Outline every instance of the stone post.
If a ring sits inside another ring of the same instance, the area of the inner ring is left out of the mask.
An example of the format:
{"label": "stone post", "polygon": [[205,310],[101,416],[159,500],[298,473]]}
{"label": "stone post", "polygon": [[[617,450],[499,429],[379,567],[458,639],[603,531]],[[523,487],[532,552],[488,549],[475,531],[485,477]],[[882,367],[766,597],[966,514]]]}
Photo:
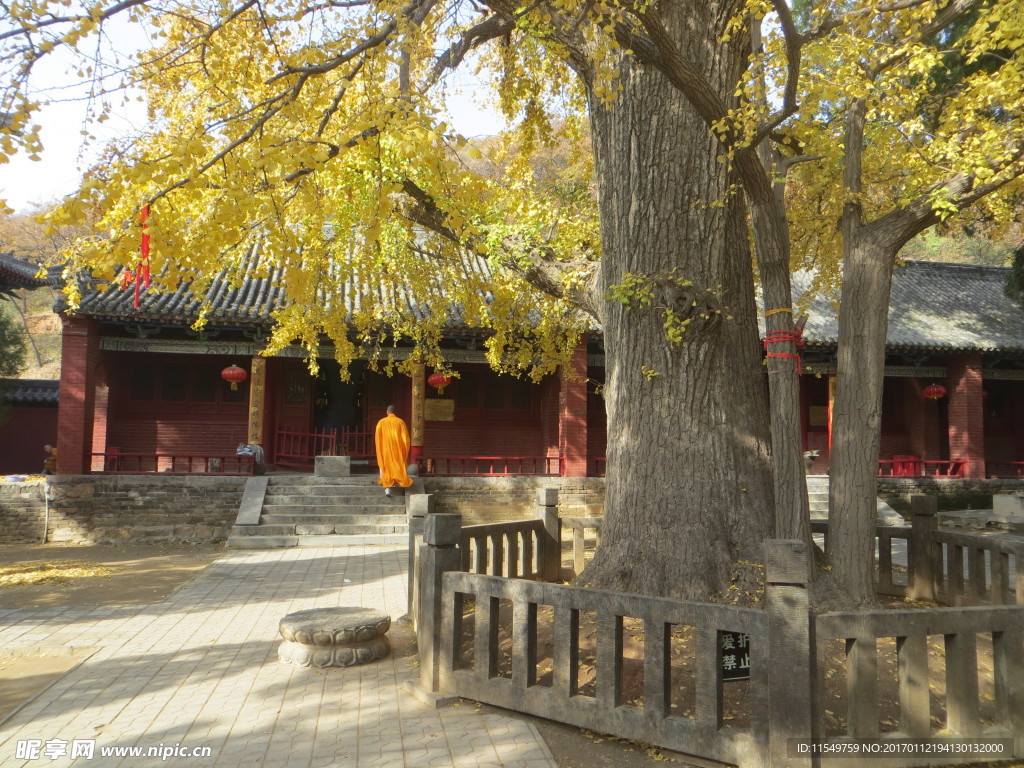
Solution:
{"label": "stone post", "polygon": [[938,526],[936,497],[925,495],[912,495],[911,500],[912,525],[909,556],[910,576],[910,598],[918,600],[935,600],[937,592],[937,578],[941,570],[939,559],[940,554],[935,538]]}
{"label": "stone post", "polygon": [[560,520],[558,516],[558,489],[554,487],[545,487],[537,490],[536,516],[544,521],[544,531],[540,539],[539,554],[541,577],[545,582],[559,582],[561,563],[561,531]]}
{"label": "stone post", "polygon": [[766,603],[768,623],[768,689],[767,696],[769,724],[768,764],[775,768],[794,768],[813,765],[810,755],[790,755],[788,742],[792,739],[810,740],[813,736],[812,695],[812,627],[807,595],[808,559],[807,544],[794,540],[768,540],[764,543],[766,575]]}
{"label": "stone post", "polygon": [[445,571],[458,571],[461,566],[461,554],[458,546],[463,518],[457,514],[431,514],[425,518],[423,542],[420,546],[417,567],[419,601],[417,623],[417,641],[420,664],[420,688],[426,691],[437,692],[439,688],[439,672],[442,613],[442,578]]}
{"label": "stone post", "polygon": [[416,556],[423,536],[426,517],[434,511],[434,498],[433,494],[420,493],[407,496],[408,550],[408,581],[407,612],[412,619],[415,630],[418,613],[418,600],[417,581],[418,573]]}

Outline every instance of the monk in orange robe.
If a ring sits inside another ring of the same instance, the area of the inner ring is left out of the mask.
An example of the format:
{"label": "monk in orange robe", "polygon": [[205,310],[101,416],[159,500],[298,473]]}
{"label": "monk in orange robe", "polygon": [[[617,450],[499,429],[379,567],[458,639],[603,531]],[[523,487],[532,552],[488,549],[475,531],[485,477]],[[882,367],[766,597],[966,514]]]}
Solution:
{"label": "monk in orange robe", "polygon": [[409,487],[413,481],[408,477],[407,466],[410,447],[410,436],[405,422],[394,413],[395,407],[392,405],[387,407],[387,415],[377,423],[375,431],[375,443],[377,460],[380,471],[379,482],[385,489],[385,494],[390,495],[391,486],[397,484],[403,487]]}

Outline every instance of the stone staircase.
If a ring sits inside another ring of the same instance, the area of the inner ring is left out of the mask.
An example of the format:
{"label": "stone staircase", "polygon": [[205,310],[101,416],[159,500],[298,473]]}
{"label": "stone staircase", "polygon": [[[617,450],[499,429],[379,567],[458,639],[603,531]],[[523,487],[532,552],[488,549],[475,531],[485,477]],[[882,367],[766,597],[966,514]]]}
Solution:
{"label": "stone staircase", "polygon": [[248,482],[236,522],[228,542],[229,549],[257,549],[299,546],[322,547],[369,545],[404,545],[408,540],[405,497],[398,488],[391,497],[385,495],[373,476],[282,475],[251,478]]}
{"label": "stone staircase", "polygon": [[[828,475],[807,475],[806,479],[808,491],[810,516],[812,520],[817,519],[829,519],[829,485],[830,479]],[[897,512],[882,498],[878,498],[876,503],[877,509],[876,523],[880,525],[898,526],[906,524],[905,518]]]}
{"label": "stone staircase", "polygon": [[829,475],[806,475],[806,481],[807,485],[810,515],[811,519],[827,519],[829,507]]}

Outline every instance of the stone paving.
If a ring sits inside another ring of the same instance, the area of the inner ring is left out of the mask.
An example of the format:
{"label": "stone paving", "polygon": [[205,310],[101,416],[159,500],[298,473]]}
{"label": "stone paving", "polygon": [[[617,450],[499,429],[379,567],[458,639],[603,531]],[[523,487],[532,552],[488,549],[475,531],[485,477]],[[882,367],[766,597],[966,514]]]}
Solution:
{"label": "stone paving", "polygon": [[[95,649],[91,656],[0,726],[0,766],[82,766],[138,768],[175,765],[286,768],[556,768],[549,750],[532,724],[502,715],[479,712],[472,706],[431,709],[402,690],[403,682],[418,677],[413,658],[394,655],[370,665],[322,670],[296,668],[277,661],[278,623],[287,613],[310,608],[346,605],[380,608],[396,619],[406,612],[406,551],[403,546],[229,551],[190,583],[161,602],[147,606],[0,610],[0,648],[7,652],[47,650],[70,647]],[[164,748],[163,757],[102,755],[100,750],[119,747]],[[209,748],[209,757],[184,756],[183,749]],[[39,756],[27,759],[29,746],[37,746]],[[93,757],[85,756],[93,741]],[[74,749],[84,753],[72,760]]]}

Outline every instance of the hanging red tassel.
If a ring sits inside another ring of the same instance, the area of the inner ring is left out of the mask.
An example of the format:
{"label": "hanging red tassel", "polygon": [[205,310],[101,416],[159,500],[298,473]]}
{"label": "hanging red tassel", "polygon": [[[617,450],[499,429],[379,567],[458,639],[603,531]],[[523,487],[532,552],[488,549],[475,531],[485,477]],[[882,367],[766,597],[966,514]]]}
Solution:
{"label": "hanging red tassel", "polygon": [[147,230],[146,222],[149,212],[149,204],[142,206],[140,213],[140,222],[142,230],[140,245],[140,262],[137,269],[126,269],[123,274],[122,283],[123,289],[127,289],[129,285],[134,284],[135,288],[133,305],[136,310],[140,307],[141,291],[144,284],[147,291],[151,284],[150,264],[149,260],[150,250],[150,236]]}
{"label": "hanging red tassel", "polygon": [[150,236],[147,230],[146,222],[149,212],[149,204],[142,207],[140,214],[140,222],[142,230],[140,246],[141,258],[136,282],[134,302],[134,308],[138,309],[140,301],[140,292],[143,281],[147,290],[149,289],[151,282],[149,257],[150,251]]}

